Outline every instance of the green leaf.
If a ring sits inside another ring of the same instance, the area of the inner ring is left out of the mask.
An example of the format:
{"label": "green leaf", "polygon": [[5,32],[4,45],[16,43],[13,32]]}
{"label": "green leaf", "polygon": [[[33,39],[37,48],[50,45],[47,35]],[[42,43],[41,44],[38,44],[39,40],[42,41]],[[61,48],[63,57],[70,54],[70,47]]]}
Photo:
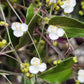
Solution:
{"label": "green leaf", "polygon": [[68,36],[68,37],[72,38],[70,37],[84,37],[84,23],[72,18],[59,16],[55,16],[57,17],[54,17],[49,20],[49,24],[52,25],[56,25],[62,27],[64,29]]}
{"label": "green leaf", "polygon": [[66,59],[56,66],[52,68],[49,69],[40,75],[38,77],[44,80],[45,81],[49,82],[50,83],[60,83],[65,81],[71,77],[72,75],[72,66],[74,63],[72,56],[71,58]]}
{"label": "green leaf", "polygon": [[[34,27],[36,26],[36,23],[38,19],[38,16],[37,15],[34,17],[34,7],[33,6],[31,6],[27,9],[26,19],[25,22],[26,24],[29,24],[30,21],[31,21],[30,25],[28,26],[28,30],[30,33],[32,35]],[[19,39],[19,44],[18,45],[16,45],[15,49],[18,49],[24,46],[25,44],[27,44],[28,41],[30,40],[30,38],[28,34],[26,31],[25,34]],[[32,21],[31,20],[32,19]],[[33,17],[34,17],[34,18]],[[32,19],[33,18],[33,19]]]}
{"label": "green leaf", "polygon": [[35,78],[27,79],[25,75],[24,77],[24,84],[35,84]]}
{"label": "green leaf", "polygon": [[26,18],[25,23],[28,24],[32,18],[34,14],[34,7],[32,6],[30,6],[27,10]]}

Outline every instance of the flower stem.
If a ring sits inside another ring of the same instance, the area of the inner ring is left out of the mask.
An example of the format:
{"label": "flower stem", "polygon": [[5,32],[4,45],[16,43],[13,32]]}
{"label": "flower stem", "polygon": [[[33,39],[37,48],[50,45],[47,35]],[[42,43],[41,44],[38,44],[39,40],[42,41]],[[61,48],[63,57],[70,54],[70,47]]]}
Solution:
{"label": "flower stem", "polygon": [[[5,16],[1,5],[1,1],[0,3],[0,7],[3,17],[3,18],[5,22],[6,24],[6,21]],[[6,29],[8,36],[9,42],[11,42],[11,40],[8,28],[9,27],[5,26],[6,28]]]}
{"label": "flower stem", "polygon": [[6,0],[11,8],[14,12],[21,22],[22,24],[23,22],[17,13],[8,0]]}
{"label": "flower stem", "polygon": [[12,84],[12,82],[7,78],[5,74],[1,75],[10,83],[8,84]]}
{"label": "flower stem", "polygon": [[[11,45],[15,52],[16,57],[19,61],[20,63],[21,61],[21,60],[18,55],[12,43],[9,32],[8,27],[6,25],[6,29],[9,41]],[[2,7],[0,2],[0,7],[3,17],[3,18],[6,24],[6,20]]]}
{"label": "flower stem", "polygon": [[51,47],[53,48],[62,59],[64,59],[64,58],[61,53],[57,48],[52,45],[52,42],[51,44],[47,38],[46,40],[46,38],[42,33],[41,35],[41,31],[40,33],[37,29],[34,30],[47,42],[50,46]]}
{"label": "flower stem", "polygon": [[33,44],[35,48],[39,58],[41,59],[40,55],[36,46],[31,35],[29,31],[27,31],[27,32],[30,37],[30,39],[31,39]]}

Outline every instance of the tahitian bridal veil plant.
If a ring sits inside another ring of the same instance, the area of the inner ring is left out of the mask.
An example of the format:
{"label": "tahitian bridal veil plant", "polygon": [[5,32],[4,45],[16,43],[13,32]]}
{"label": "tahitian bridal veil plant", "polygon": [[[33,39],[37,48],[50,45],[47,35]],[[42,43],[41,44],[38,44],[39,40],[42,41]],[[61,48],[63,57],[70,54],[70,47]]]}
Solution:
{"label": "tahitian bridal veil plant", "polygon": [[24,32],[26,32],[28,29],[28,25],[24,24],[26,23],[13,22],[11,27],[14,32],[13,31],[14,36],[19,37],[23,36]]}

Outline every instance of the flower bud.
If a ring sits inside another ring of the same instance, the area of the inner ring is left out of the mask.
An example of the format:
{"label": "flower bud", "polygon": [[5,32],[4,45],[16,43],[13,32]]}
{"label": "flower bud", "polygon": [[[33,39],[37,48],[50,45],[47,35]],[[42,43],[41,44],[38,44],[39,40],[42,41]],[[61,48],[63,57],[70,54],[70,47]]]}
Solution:
{"label": "flower bud", "polygon": [[79,13],[79,15],[83,16],[84,15],[83,11],[80,10]]}

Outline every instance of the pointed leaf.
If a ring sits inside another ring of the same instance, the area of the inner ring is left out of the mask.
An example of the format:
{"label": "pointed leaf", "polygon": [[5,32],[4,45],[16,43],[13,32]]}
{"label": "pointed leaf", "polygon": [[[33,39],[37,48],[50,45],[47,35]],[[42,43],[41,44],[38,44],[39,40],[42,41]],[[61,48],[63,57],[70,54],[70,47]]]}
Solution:
{"label": "pointed leaf", "polygon": [[84,23],[75,19],[67,17],[59,16],[55,16],[57,17],[54,17],[49,20],[49,24],[51,25],[55,25],[59,26],[64,29],[68,36],[68,37],[72,38],[70,37],[84,37]]}
{"label": "pointed leaf", "polygon": [[51,68],[45,72],[38,76],[40,78],[50,83],[60,83],[65,81],[71,77],[72,75],[72,66],[74,63],[72,56],[71,58],[66,59],[56,66],[52,68]]}

